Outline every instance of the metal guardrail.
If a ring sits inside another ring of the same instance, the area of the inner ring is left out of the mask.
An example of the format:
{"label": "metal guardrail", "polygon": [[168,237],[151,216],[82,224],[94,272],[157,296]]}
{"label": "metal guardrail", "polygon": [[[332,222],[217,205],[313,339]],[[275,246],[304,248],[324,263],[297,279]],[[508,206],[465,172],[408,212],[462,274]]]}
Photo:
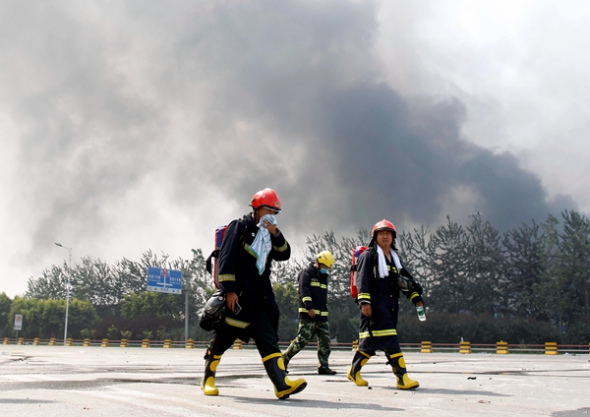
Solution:
{"label": "metal guardrail", "polygon": [[[555,345],[554,341],[543,344],[508,344],[502,341],[495,344],[484,344],[470,343],[470,353],[498,353],[498,347],[506,348],[510,354],[548,354],[548,344]],[[127,339],[118,340],[98,339],[76,339],[68,338],[66,346],[91,347],[117,347],[140,348],[145,345],[146,339],[137,340]],[[431,347],[431,352],[442,353],[455,353],[460,352],[463,342],[448,343],[417,342],[419,343],[399,343],[405,352],[429,352]],[[205,348],[210,341],[207,340],[172,341],[168,340],[149,340],[148,347],[157,349],[165,347],[176,348]],[[52,338],[48,339],[32,338],[14,338],[4,337],[3,344],[60,346],[64,345],[63,339]],[[556,344],[558,354],[590,354],[590,343],[588,345]],[[331,346],[333,350],[352,350],[354,343],[332,342]],[[243,343],[243,349],[255,349],[255,343]],[[310,348],[317,348],[317,342],[311,342],[306,346]],[[279,342],[279,347],[286,348],[289,342]],[[424,343],[428,343],[429,349],[423,350]]]}

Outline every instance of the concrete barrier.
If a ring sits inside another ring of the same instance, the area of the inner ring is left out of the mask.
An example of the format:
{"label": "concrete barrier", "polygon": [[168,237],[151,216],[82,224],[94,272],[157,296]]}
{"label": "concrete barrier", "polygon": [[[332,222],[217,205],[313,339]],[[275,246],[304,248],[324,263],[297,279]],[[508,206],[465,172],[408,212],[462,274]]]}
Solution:
{"label": "concrete barrier", "polygon": [[509,353],[508,342],[502,341],[498,341],[500,342],[497,342],[496,354],[507,354]]}
{"label": "concrete barrier", "polygon": [[556,342],[546,342],[545,345],[545,354],[548,355],[558,355],[558,346]]}
{"label": "concrete barrier", "polygon": [[421,344],[421,353],[432,353],[433,351],[432,346],[432,342],[430,341],[422,341]]}
{"label": "concrete barrier", "polygon": [[471,348],[471,343],[468,341],[461,341],[460,344],[459,354],[470,354],[472,353]]}

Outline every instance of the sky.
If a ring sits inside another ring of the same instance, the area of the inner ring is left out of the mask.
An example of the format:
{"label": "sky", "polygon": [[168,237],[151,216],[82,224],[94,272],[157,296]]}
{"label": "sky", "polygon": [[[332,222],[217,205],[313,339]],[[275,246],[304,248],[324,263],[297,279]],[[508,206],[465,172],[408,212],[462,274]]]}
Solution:
{"label": "sky", "polygon": [[123,258],[138,260],[146,250],[190,260],[192,248],[212,251],[214,228],[246,213],[253,193],[268,186],[276,190],[284,206],[277,223],[297,253],[303,253],[305,237],[333,231],[337,237],[352,236],[386,217],[401,231],[424,225],[436,230],[447,218],[465,224],[476,211],[502,231],[567,210],[590,213],[588,186],[590,143],[590,56],[585,52],[590,34],[590,4],[585,1],[501,1],[491,2],[419,0],[356,1],[344,0],[240,1],[70,0],[7,0],[0,2],[0,268],[0,291],[12,297],[26,293],[28,279],[39,277],[43,270],[66,261],[69,253],[54,242],[72,249],[73,265],[88,257],[112,263]]}

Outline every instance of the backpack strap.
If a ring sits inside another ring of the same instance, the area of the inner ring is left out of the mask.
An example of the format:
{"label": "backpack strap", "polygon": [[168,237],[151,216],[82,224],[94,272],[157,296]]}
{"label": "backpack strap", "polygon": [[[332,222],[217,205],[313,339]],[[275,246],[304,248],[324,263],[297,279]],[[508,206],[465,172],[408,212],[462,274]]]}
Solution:
{"label": "backpack strap", "polygon": [[211,253],[206,259],[206,269],[208,273],[212,274],[212,258],[218,258],[219,254],[219,249],[214,249]]}

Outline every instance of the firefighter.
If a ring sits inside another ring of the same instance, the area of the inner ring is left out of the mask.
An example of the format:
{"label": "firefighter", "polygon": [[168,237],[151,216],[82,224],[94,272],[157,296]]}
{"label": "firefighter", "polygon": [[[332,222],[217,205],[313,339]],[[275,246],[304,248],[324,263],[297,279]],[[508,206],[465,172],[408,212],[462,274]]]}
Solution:
{"label": "firefighter", "polygon": [[329,368],[328,359],[331,352],[330,345],[330,333],[328,319],[327,297],[329,272],[334,262],[333,254],[326,250],[316,255],[314,263],[310,263],[306,268],[301,271],[298,277],[299,309],[299,319],[298,334],[283,354],[283,361],[286,367],[291,359],[310,342],[313,337],[317,335],[318,349],[318,373],[322,375],[333,375],[337,373]]}
{"label": "firefighter", "polygon": [[361,310],[358,349],[346,376],[358,386],[367,386],[368,382],[361,377],[361,369],[378,350],[383,350],[392,369],[397,379],[397,388],[405,390],[418,388],[419,383],[408,376],[405,363],[398,339],[396,330],[399,306],[398,301],[400,292],[416,306],[423,305],[422,289],[409,272],[400,262],[395,242],[397,232],[393,223],[385,219],[376,223],[372,229],[372,239],[368,249],[362,253],[358,260],[356,283],[358,290],[358,302]]}
{"label": "firefighter", "polygon": [[226,297],[227,312],[224,322],[216,331],[213,339],[207,348],[205,370],[201,383],[201,387],[205,395],[218,395],[219,391],[215,384],[215,373],[222,355],[238,338],[246,342],[253,337],[267,373],[274,386],[275,395],[280,399],[284,399],[303,390],[308,383],[303,379],[291,380],[287,377],[278,342],[279,309],[270,283],[271,261],[288,261],[291,251],[290,245],[277,227],[275,216],[281,211],[281,202],[274,190],[267,188],[254,194],[250,204],[252,211],[241,219],[232,221],[228,226],[220,250],[218,261],[218,282]]}

